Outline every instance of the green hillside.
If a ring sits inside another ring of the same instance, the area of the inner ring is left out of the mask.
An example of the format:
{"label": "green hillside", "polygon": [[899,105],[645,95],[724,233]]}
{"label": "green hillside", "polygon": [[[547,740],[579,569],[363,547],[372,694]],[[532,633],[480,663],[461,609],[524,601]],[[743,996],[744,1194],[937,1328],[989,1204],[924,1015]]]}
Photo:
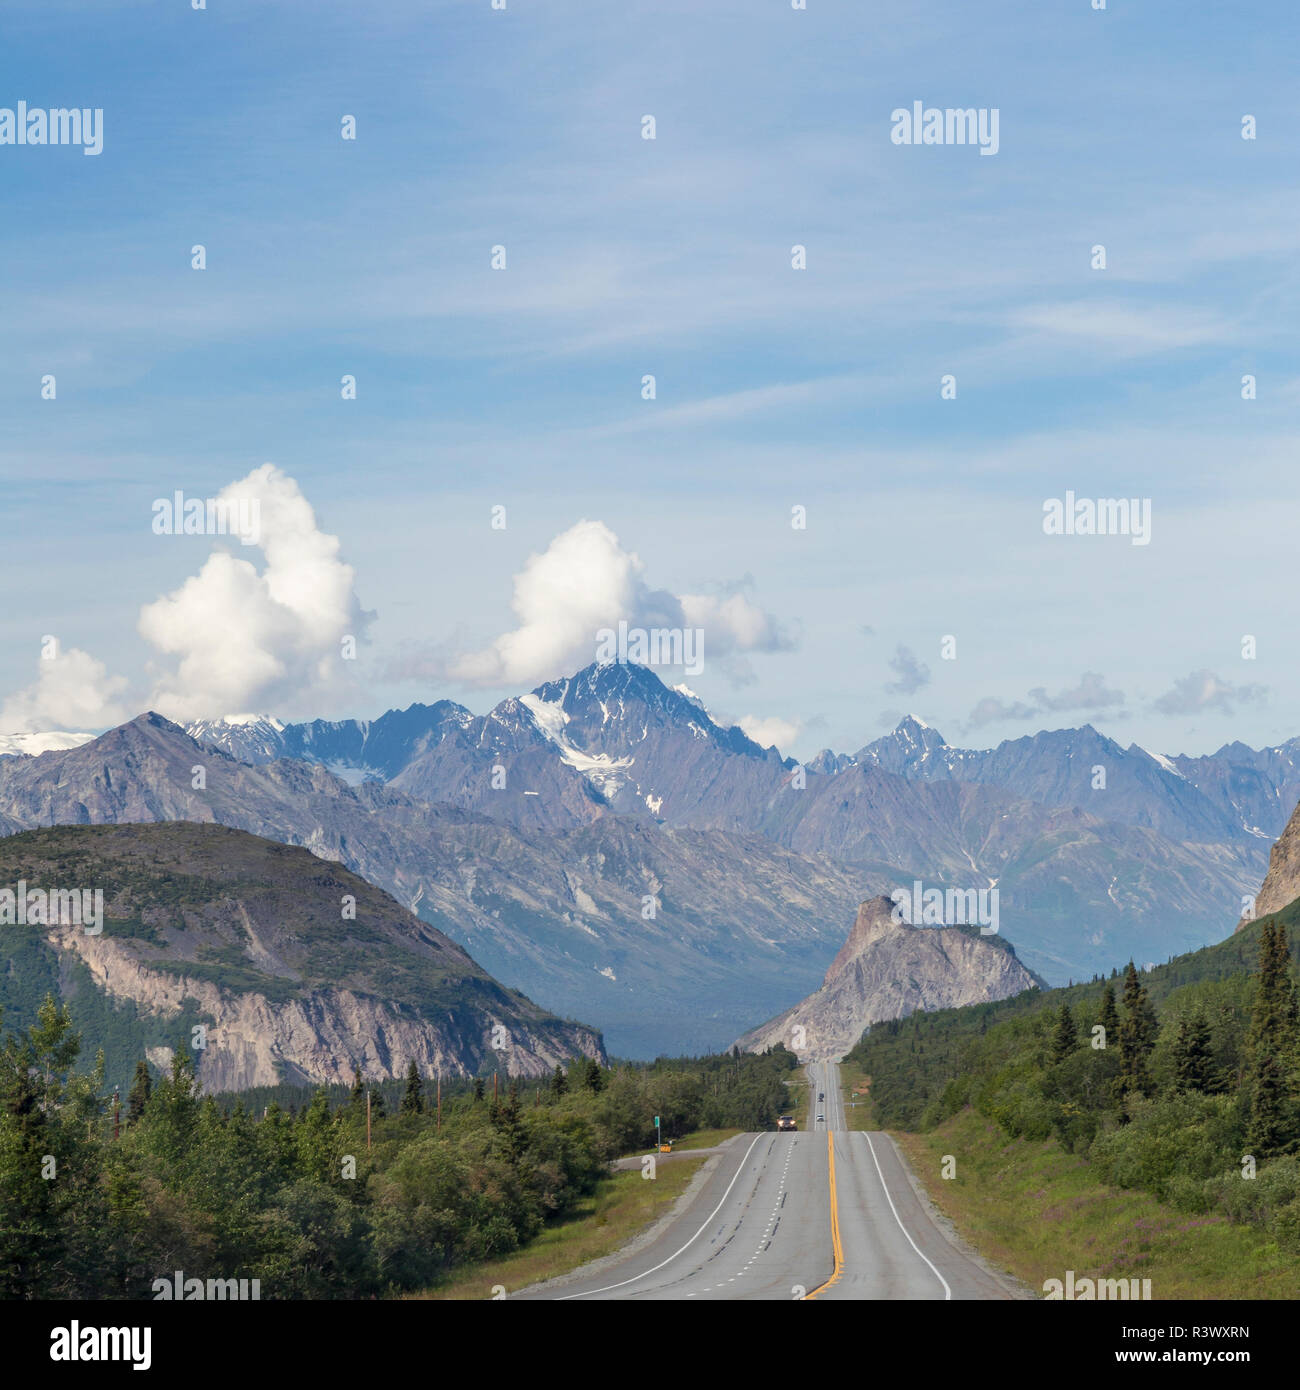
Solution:
{"label": "green hillside", "polygon": [[874,1118],[882,1126],[928,1133],[969,1107],[996,1123],[1007,1139],[1049,1140],[1085,1160],[1094,1181],[1146,1192],[1176,1209],[1263,1228],[1283,1251],[1300,1255],[1300,1042],[1294,969],[1300,956],[1299,901],[1220,942],[1150,970],[1048,991],[1033,990],[1006,1001],[912,1016],[873,1028],[845,1059],[869,1077]]}
{"label": "green hillside", "polygon": [[64,1002],[89,1054],[104,1050],[108,1081],[124,1086],[145,1050],[189,1045],[193,1024],[215,1021],[189,998],[179,1008],[158,1009],[140,995],[145,974],[209,984],[232,995],[258,994],[274,1007],[301,999],[311,1010],[322,997],[342,991],[379,1002],[395,1018],[435,1024],[470,1072],[490,1066],[481,1045],[489,1023],[499,1020],[520,1036],[545,1039],[558,1057],[584,1051],[579,1034],[595,1039],[593,1031],[562,1021],[488,975],[459,946],[364,879],[308,851],[216,824],[162,823],[49,827],[0,838],[0,889],[75,890],[103,894],[102,945],[114,947],[115,985],[108,989],[88,969],[90,940],[73,931],[58,939],[43,923],[0,925],[0,1005],[12,1027],[30,1028],[47,993]]}

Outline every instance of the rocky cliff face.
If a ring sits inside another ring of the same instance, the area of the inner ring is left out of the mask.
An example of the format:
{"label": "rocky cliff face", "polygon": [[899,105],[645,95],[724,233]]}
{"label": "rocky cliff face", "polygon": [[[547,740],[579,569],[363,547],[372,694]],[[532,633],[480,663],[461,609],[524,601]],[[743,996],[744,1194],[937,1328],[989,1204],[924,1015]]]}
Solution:
{"label": "rocky cliff face", "polygon": [[1271,851],[1268,871],[1256,897],[1254,917],[1240,919],[1235,930],[1241,930],[1248,922],[1280,910],[1300,896],[1300,806],[1297,806]]}
{"label": "rocky cliff face", "polygon": [[450,939],[350,872],[307,852],[223,827],[178,823],[44,829],[0,840],[0,886],[103,891],[104,916],[99,933],[66,924],[5,925],[0,942],[0,1003],[32,1004],[11,988],[20,958],[28,974],[41,966],[31,953],[37,936],[56,957],[61,990],[91,1027],[82,1048],[90,1056],[100,1044],[94,1025],[110,1016],[88,993],[129,1008],[136,1043],[145,1053],[189,1042],[195,1022],[204,1025],[203,1046],[191,1046],[206,1090],[238,1090],[263,1084],[349,1082],[357,1065],[369,1079],[397,1079],[413,1060],[423,1074],[470,1075],[485,1070],[540,1077],[571,1056],[605,1056],[599,1034],[579,1024],[562,1021],[496,982]]}
{"label": "rocky cliff face", "polygon": [[1005,998],[1042,983],[1021,964],[1007,943],[960,926],[916,927],[893,920],[893,903],[885,896],[862,904],[848,938],[828,970],[821,988],[791,1009],[740,1039],[738,1046],[756,1052],[779,1042],[809,1058],[834,1058],[847,1052],[870,1024],[902,1017],[919,1009],[928,1011]]}
{"label": "rocky cliff face", "polygon": [[[145,1015],[178,1018],[189,999],[207,1022],[205,1047],[193,1050],[199,1080],[206,1091],[234,1091],[277,1083],[350,1084],[355,1064],[368,1079],[397,1079],[413,1059],[424,1076],[474,1075],[486,1064],[518,1076],[541,1077],[575,1054],[600,1055],[589,1031],[576,1026],[534,1028],[502,1009],[500,1018],[485,1014],[479,1026],[467,1028],[449,1015],[424,1019],[401,1016],[385,1002],[347,989],[313,990],[306,997],[275,1001],[256,991],[234,992],[184,974],[163,974],[146,968],[129,948],[113,938],[89,937],[73,927],[52,928],[46,938],[58,949],[74,953],[86,964],[96,985],[114,999],[133,1002]],[[500,1024],[502,1047],[491,1050],[492,1028]],[[164,1047],[162,1065],[173,1049]]]}

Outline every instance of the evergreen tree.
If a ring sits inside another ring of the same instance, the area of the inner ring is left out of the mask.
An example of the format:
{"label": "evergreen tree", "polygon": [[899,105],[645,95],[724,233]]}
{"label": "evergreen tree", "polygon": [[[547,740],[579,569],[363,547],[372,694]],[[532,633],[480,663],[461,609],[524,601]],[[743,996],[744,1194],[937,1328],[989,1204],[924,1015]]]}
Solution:
{"label": "evergreen tree", "polygon": [[371,1099],[371,1111],[372,1119],[380,1119],[386,1117],[386,1108],[382,1086],[371,1087],[369,1092]]}
{"label": "evergreen tree", "polygon": [[484,1101],[485,1096],[485,1091],[484,1082],[482,1077],[476,1077],[474,1081],[473,1092],[473,1101],[478,1102]]}
{"label": "evergreen tree", "polygon": [[50,1150],[47,1116],[41,1105],[41,1086],[34,1068],[34,1056],[28,1037],[6,1036],[0,1055],[0,1297],[11,1299],[36,1296],[41,1292],[40,1261],[57,1258],[62,1244],[53,1199],[53,1183],[45,1180],[43,1168],[44,1156]]}
{"label": "evergreen tree", "polygon": [[1276,1153],[1296,1138],[1294,1109],[1288,1101],[1285,1084],[1294,1045],[1295,987],[1291,975],[1289,954],[1284,927],[1270,919],[1263,924],[1259,944],[1259,965],[1246,1050],[1251,1092],[1248,1140],[1259,1157]]}
{"label": "evergreen tree", "polygon": [[582,1081],[585,1088],[594,1093],[598,1093],[602,1090],[604,1083],[604,1072],[596,1058],[588,1058],[583,1072]]}
{"label": "evergreen tree", "polygon": [[491,1119],[498,1135],[500,1148],[509,1163],[516,1164],[522,1155],[525,1145],[525,1135],[521,1119],[518,1080],[512,1079],[506,1100],[494,1106]]}
{"label": "evergreen tree", "polygon": [[127,1125],[134,1125],[142,1118],[152,1093],[152,1081],[147,1063],[143,1058],[137,1062],[128,1098]]}
{"label": "evergreen tree", "polygon": [[553,1095],[556,1099],[561,1098],[565,1093],[568,1087],[567,1078],[563,1066],[557,1062],[551,1080],[551,1088]]}
{"label": "evergreen tree", "polygon": [[1107,982],[1102,993],[1100,1009],[1097,1021],[1104,1030],[1104,1042],[1107,1048],[1117,1045],[1120,1025],[1114,990],[1111,984]]}
{"label": "evergreen tree", "polygon": [[1157,1031],[1157,1019],[1134,965],[1130,960],[1125,974],[1123,996],[1125,1015],[1119,1027],[1121,1056],[1119,1083],[1122,1098],[1151,1094],[1153,1086],[1148,1067],[1150,1055],[1154,1048]]}
{"label": "evergreen tree", "polygon": [[409,1065],[406,1077],[406,1087],[400,1107],[400,1113],[407,1114],[419,1114],[423,1112],[423,1097],[421,1080],[416,1062],[412,1059]]}
{"label": "evergreen tree", "polygon": [[1202,1014],[1198,1011],[1181,1019],[1173,1047],[1173,1058],[1177,1091],[1187,1093],[1206,1093],[1212,1089],[1213,1061],[1210,1048],[1210,1032],[1208,1024]]}
{"label": "evergreen tree", "polygon": [[1074,1018],[1067,1002],[1063,1002],[1058,1018],[1051,1046],[1051,1059],[1053,1064],[1059,1064],[1076,1050],[1078,1040]]}
{"label": "evergreen tree", "polygon": [[365,1088],[360,1068],[354,1062],[354,1075],[349,1098],[349,1108],[353,1114],[364,1114]]}
{"label": "evergreen tree", "polygon": [[1257,1065],[1254,1071],[1247,1136],[1247,1141],[1257,1158],[1276,1154],[1285,1147],[1292,1129],[1288,1122],[1286,1098],[1282,1071],[1275,1057],[1267,1057]]}
{"label": "evergreen tree", "polygon": [[189,1171],[194,1148],[194,1139],[199,1117],[200,1090],[191,1056],[183,1046],[173,1054],[171,1075],[160,1080],[154,1090],[153,1100],[147,1113],[149,1123],[141,1128],[147,1131],[147,1143],[163,1170],[177,1173]]}

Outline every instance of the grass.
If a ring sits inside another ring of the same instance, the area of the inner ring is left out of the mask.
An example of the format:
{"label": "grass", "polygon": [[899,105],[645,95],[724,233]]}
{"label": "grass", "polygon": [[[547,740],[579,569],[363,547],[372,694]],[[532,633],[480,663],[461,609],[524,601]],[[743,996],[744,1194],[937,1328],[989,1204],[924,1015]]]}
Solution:
{"label": "grass", "polygon": [[[675,1153],[713,1147],[742,1132],[738,1129],[719,1128],[694,1131],[679,1139],[672,1139],[671,1144],[671,1152]],[[628,1153],[620,1155],[620,1159],[637,1158],[655,1151],[652,1141]]]}
{"label": "grass", "polygon": [[[1103,1186],[1094,1179],[1085,1160],[1064,1151],[1056,1141],[1010,1140],[994,1122],[968,1108],[927,1134],[892,1133],[935,1204],[982,1255],[1040,1292],[1047,1278],[1063,1279],[1070,1268],[1077,1278],[1150,1278],[1153,1299],[1300,1299],[1300,1267],[1258,1228],[1230,1224],[1222,1217],[1183,1214],[1145,1194]],[[956,1177],[945,1181],[939,1174],[945,1154],[956,1158]]]}
{"label": "grass", "polygon": [[696,1131],[682,1139],[673,1142],[672,1147],[674,1153],[679,1152],[714,1147],[741,1133],[739,1129],[720,1128]]}
{"label": "grass", "polygon": [[431,1301],[493,1299],[495,1287],[504,1287],[507,1297],[531,1285],[569,1272],[590,1261],[617,1251],[667,1210],[685,1189],[705,1157],[658,1165],[656,1179],[647,1181],[638,1171],[620,1172],[602,1180],[595,1193],[583,1201],[572,1216],[547,1228],[525,1248],[502,1258],[459,1269],[436,1287],[408,1297]]}
{"label": "grass", "polygon": [[851,1131],[862,1131],[880,1127],[875,1124],[869,1097],[858,1096],[854,1105],[853,1087],[866,1084],[867,1079],[864,1067],[859,1063],[844,1061],[839,1070],[842,1086],[846,1127]]}

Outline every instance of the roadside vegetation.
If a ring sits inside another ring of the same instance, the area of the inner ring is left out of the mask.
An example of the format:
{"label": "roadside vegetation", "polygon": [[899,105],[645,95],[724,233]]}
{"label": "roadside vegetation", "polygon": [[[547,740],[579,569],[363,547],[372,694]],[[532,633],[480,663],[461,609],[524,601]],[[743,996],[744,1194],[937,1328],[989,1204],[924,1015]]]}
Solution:
{"label": "roadside vegetation", "polygon": [[[1164,1216],[1136,1201],[1113,1209],[1185,1231],[1222,1227],[1206,1246],[1239,1260],[1256,1251],[1245,1267],[1269,1287],[1298,1291],[1295,1277],[1274,1278],[1277,1268],[1294,1270],[1300,1251],[1300,1029],[1293,957],[1299,904],[1217,944],[1142,974],[1130,963],[1123,976],[1047,992],[1031,991],[1001,1003],[923,1014],[873,1028],[846,1058],[845,1079],[869,1077],[873,1123],[922,1136],[904,1143],[913,1155],[941,1149],[979,1175],[979,1163],[961,1145],[976,1136],[1034,1145],[1048,1180],[1039,1184],[1040,1207],[1058,1212],[1068,1195],[1081,1211],[1100,1186],[1155,1199]],[[1064,1226],[1036,1223],[1030,1191],[1008,1198],[1020,1180],[1013,1177],[986,1192],[982,1209],[972,1200],[961,1220],[989,1237],[1001,1202],[1008,1220],[1019,1223],[1023,1252]],[[955,1202],[963,1187],[929,1183],[936,1200]],[[1224,1280],[1197,1288],[1230,1287],[1240,1296],[1251,1296],[1239,1281]],[[1087,1220],[1098,1220],[1099,1202]]]}
{"label": "roadside vegetation", "polygon": [[[369,1088],[358,1075],[353,1086],[304,1092],[304,1104],[250,1109],[246,1098],[201,1096],[190,1056],[177,1050],[169,1074],[156,1076],[142,1059],[116,1124],[112,1096],[105,1091],[102,1058],[78,1071],[79,1040],[68,1013],[49,997],[29,1028],[0,1038],[0,1298],[150,1298],[158,1278],[260,1279],[263,1299],[386,1296],[429,1289],[459,1269],[511,1258],[585,1212],[629,1235],[638,1213],[667,1193],[694,1161],[660,1165],[658,1178],[624,1200],[632,1182],[608,1172],[609,1159],[652,1146],[656,1113],[666,1139],[699,1131],[765,1129],[787,1105],[796,1058],[779,1046],[763,1055],[723,1055],[605,1068],[581,1058],[541,1082],[507,1082],[494,1095],[490,1077],[443,1087],[441,1115],[426,1083],[412,1068],[404,1085]],[[561,1238],[537,1247],[540,1270]]]}
{"label": "roadside vegetation", "polygon": [[506,1297],[530,1285],[563,1275],[593,1260],[615,1253],[670,1208],[708,1158],[703,1155],[658,1165],[654,1180],[645,1179],[640,1171],[621,1171],[600,1182],[592,1193],[581,1198],[564,1218],[550,1223],[533,1241],[510,1255],[481,1263],[457,1268],[431,1289],[408,1297],[435,1300],[470,1300]]}
{"label": "roadside vegetation", "polygon": [[[1069,1268],[1079,1277],[1150,1280],[1154,1299],[1294,1299],[1300,1296],[1300,1263],[1254,1226],[1235,1224],[1222,1215],[1198,1215],[1181,1211],[1145,1192],[1103,1184],[1086,1158],[1066,1151],[1056,1139],[1009,1138],[999,1125],[970,1106],[925,1134],[895,1134],[896,1140],[933,1201],[983,1257],[1041,1294],[1047,1279],[1063,1279]],[[942,1176],[945,1158],[955,1159],[949,1179]]]}

